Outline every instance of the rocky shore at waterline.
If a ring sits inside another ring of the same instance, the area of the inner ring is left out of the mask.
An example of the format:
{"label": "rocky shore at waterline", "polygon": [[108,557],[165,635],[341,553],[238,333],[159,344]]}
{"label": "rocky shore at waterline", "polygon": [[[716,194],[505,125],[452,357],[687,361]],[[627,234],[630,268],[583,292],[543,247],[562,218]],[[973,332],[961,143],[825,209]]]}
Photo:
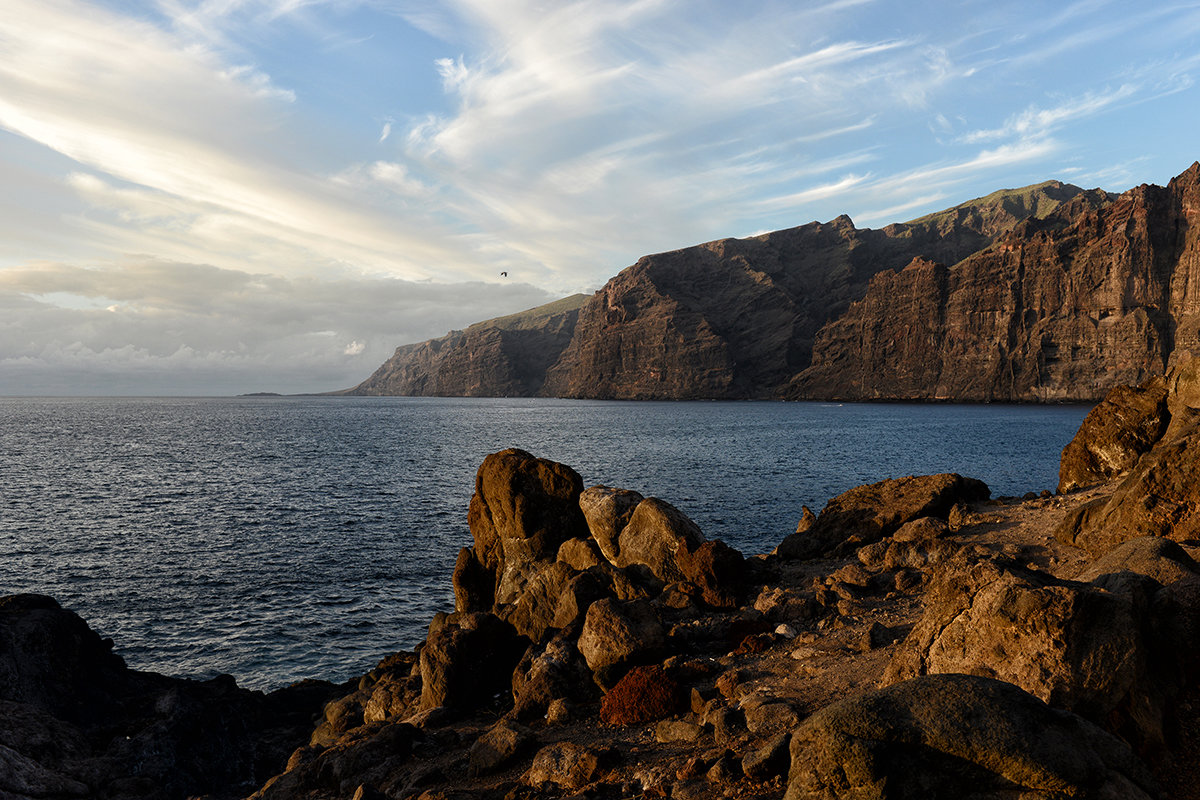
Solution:
{"label": "rocky shore at waterline", "polygon": [[49,598],[29,594],[0,598],[0,799],[250,797],[264,800],[406,798],[787,798],[1200,798],[1200,516],[1200,365],[1190,361],[1160,380],[1115,391],[1092,411],[1063,455],[1059,493],[992,499],[983,483],[952,474],[898,478],[850,490],[807,518],[769,554],[748,557],[704,535],[683,512],[664,500],[610,487],[585,487],[573,469],[515,449],[492,454],[480,466],[468,516],[472,539],[453,571],[456,611],[437,615],[418,649],[389,656],[367,675],[343,685],[310,681],[269,694],[243,690],[228,676],[200,683],[131,670],[84,621]]}

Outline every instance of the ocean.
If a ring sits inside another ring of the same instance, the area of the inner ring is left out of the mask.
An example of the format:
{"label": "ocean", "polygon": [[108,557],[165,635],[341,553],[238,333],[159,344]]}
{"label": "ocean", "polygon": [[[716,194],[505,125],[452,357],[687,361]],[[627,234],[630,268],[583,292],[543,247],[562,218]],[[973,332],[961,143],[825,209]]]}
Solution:
{"label": "ocean", "polygon": [[579,401],[536,399],[245,397],[237,398],[0,398],[0,594],[34,592],[51,595],[108,638],[132,668],[200,679],[228,672],[244,687],[270,690],[306,678],[341,680],[364,673],[386,654],[412,647],[423,638],[431,615],[454,606],[450,577],[458,550],[472,542],[465,518],[477,467],[487,453],[515,446],[574,467],[588,486],[601,483],[663,498],[694,519],[709,538],[721,538],[747,555],[768,552],[794,528],[804,504],[818,512],[829,498],[856,485],[902,475],[955,472],[985,480],[995,497],[1055,488],[1059,455],[1089,409],[1085,406]]}

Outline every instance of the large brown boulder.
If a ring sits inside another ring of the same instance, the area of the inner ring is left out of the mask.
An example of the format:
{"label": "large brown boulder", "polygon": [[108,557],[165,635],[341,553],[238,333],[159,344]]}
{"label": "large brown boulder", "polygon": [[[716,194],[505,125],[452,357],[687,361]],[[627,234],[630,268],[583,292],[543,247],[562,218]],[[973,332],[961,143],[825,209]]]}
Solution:
{"label": "large brown boulder", "polygon": [[1060,493],[1101,483],[1131,469],[1143,453],[1149,451],[1166,430],[1169,421],[1166,381],[1161,377],[1156,377],[1138,387],[1118,386],[1109,391],[1105,398],[1089,412],[1076,434],[1063,450],[1060,465],[1058,489]]}
{"label": "large brown boulder", "polygon": [[643,500],[637,505],[619,536],[619,551],[615,564],[620,567],[635,565],[645,565],[657,578],[665,583],[682,580],[684,576],[678,565],[677,553],[681,548],[694,551],[705,539],[698,526],[681,511],[665,501],[651,497]]}
{"label": "large brown boulder", "polygon": [[536,457],[518,448],[487,455],[477,472],[475,491],[470,503],[468,519],[474,543],[469,559],[461,555],[455,571],[455,583],[458,611],[474,608],[491,609],[484,592],[490,579],[493,603],[500,604],[514,602],[521,592],[534,564],[541,561],[553,561],[561,544],[568,539],[588,536],[587,524],[578,505],[583,483],[581,477],[568,466]]}
{"label": "large brown boulder", "polygon": [[512,625],[491,614],[458,612],[435,617],[420,656],[420,669],[422,681],[420,708],[425,710],[441,706],[462,711],[473,711],[485,706],[496,694],[509,691],[512,672],[529,645],[529,640],[518,634]]}
{"label": "large brown boulder", "polygon": [[1163,656],[1162,642],[1154,627],[1164,610],[1153,602],[1160,583],[1127,571],[1108,578],[1102,586],[1062,580],[1009,563],[965,560],[954,562],[936,576],[927,592],[925,613],[893,657],[882,682],[886,686],[925,674],[966,673],[1010,682],[1053,706],[1070,710],[1115,731],[1142,749],[1159,750],[1165,740],[1164,715],[1168,698],[1179,692],[1178,674]]}
{"label": "large brown boulder", "polygon": [[644,600],[621,602],[606,598],[595,602],[589,607],[578,641],[578,648],[599,684],[605,688],[612,687],[632,666],[650,663],[661,657],[666,644],[666,632],[652,606]]}
{"label": "large brown boulder", "polygon": [[956,504],[987,500],[991,490],[981,481],[950,473],[896,478],[854,488],[831,499],[811,527],[804,531],[789,535],[777,548],[777,554],[785,558],[811,558],[831,552],[849,552],[858,547],[878,541],[892,534],[907,522],[923,517],[938,517],[944,520]]}
{"label": "large brown boulder", "polygon": [[584,515],[591,534],[606,559],[616,564],[620,548],[619,541],[620,533],[628,523],[636,508],[644,499],[642,495],[634,491],[598,485],[589,488],[580,495],[579,504]]}
{"label": "large brown boulder", "polygon": [[1159,536],[1182,542],[1200,539],[1200,445],[1200,425],[1193,424],[1168,441],[1166,436],[1149,452],[1144,454],[1111,496],[1099,498],[1068,515],[1056,530],[1055,535],[1060,541],[1080,547],[1097,556],[1105,553],[1127,540],[1143,536]]}
{"label": "large brown boulder", "polygon": [[1010,683],[975,676],[947,674],[924,676],[825,707],[804,721],[794,732],[790,743],[791,761],[785,800],[826,800],[880,798],[943,800],[991,800],[1002,797],[1149,800],[1160,795],[1149,773],[1124,742],[1074,714],[1052,708]]}

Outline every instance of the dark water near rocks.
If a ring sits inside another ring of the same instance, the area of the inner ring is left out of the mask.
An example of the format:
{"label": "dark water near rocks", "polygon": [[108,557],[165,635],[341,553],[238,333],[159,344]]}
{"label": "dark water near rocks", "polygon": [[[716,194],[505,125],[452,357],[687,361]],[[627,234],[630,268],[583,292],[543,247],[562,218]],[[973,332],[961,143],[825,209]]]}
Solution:
{"label": "dark water near rocks", "polygon": [[453,607],[450,575],[458,549],[471,542],[465,515],[477,467],[487,453],[514,445],[575,467],[588,485],[606,483],[662,497],[695,519],[710,538],[722,538],[747,553],[767,552],[794,528],[804,503],[818,512],[828,498],[856,485],[908,474],[954,471],[985,480],[997,496],[1055,487],[1059,454],[1088,410],[1083,407],[734,403],[626,403],[579,401],[374,398],[38,399],[0,398],[0,593],[49,593],[115,642],[130,666],[179,676],[208,677],[226,671],[251,688],[275,688],[308,676],[341,679],[368,671],[381,656],[418,643],[433,612]]}

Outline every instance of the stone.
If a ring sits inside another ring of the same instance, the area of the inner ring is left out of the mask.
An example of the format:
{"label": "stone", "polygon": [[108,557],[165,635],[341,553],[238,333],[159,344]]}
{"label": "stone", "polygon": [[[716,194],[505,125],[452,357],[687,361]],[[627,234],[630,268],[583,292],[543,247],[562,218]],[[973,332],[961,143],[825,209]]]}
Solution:
{"label": "stone", "polygon": [[556,556],[556,560],[569,566],[573,571],[580,572],[599,565],[605,558],[600,551],[596,541],[592,539],[572,538],[565,541],[560,547]]}
{"label": "stone", "polygon": [[682,687],[658,665],[634,667],[604,695],[601,702],[600,718],[606,725],[625,726],[659,720],[680,712],[686,708],[688,698]]}
{"label": "stone", "polygon": [[1057,579],[1004,561],[964,561],[953,564],[933,580],[926,594],[926,610],[905,641],[897,648],[880,684],[885,686],[926,674],[965,673],[1006,681],[1059,708],[1071,710],[1120,734],[1140,749],[1161,747],[1165,737],[1164,716],[1167,700],[1177,689],[1175,671],[1168,664],[1152,627],[1158,614],[1152,597],[1159,584],[1130,572],[1122,585],[1095,586]]}
{"label": "stone", "polygon": [[703,728],[695,723],[685,720],[661,720],[655,727],[655,740],[661,743],[682,742],[695,742],[703,735]]}
{"label": "stone", "polygon": [[1149,451],[1165,432],[1169,421],[1166,381],[1159,375],[1137,387],[1123,385],[1112,388],[1100,403],[1089,412],[1076,434],[1063,450],[1060,464],[1058,492],[1063,493],[1101,483],[1130,470],[1142,454]]}
{"label": "stone", "polygon": [[1181,547],[1172,540],[1151,536],[1127,540],[1088,565],[1075,579],[1081,581],[1093,581],[1103,575],[1125,571],[1133,572],[1151,577],[1165,586],[1188,577],[1200,575],[1200,565]]}
{"label": "stone", "polygon": [[531,648],[514,671],[513,676],[514,715],[519,719],[530,719],[544,717],[556,701],[589,700],[594,691],[590,672],[572,641],[562,636],[557,636],[549,641],[542,651],[535,654],[537,648]]}
{"label": "stone", "polygon": [[1179,541],[1191,541],[1200,537],[1200,481],[1196,480],[1200,447],[1200,425],[1193,425],[1168,442],[1166,436],[1149,452],[1143,455],[1111,495],[1088,503],[1068,515],[1056,530],[1055,535],[1060,541],[1083,548],[1094,556],[1102,555],[1128,540],[1143,536],[1157,536]]}
{"label": "stone", "polygon": [[[573,613],[566,611],[560,621],[558,607],[567,593],[567,587],[579,573],[562,561],[546,562],[530,571],[528,579],[514,603],[498,608],[498,615],[513,625],[518,633],[535,642],[542,641],[550,630],[572,622],[578,614],[579,594],[573,594],[571,600],[575,605]],[[573,589],[578,590],[583,587],[576,585]]]}
{"label": "stone", "polygon": [[685,544],[679,547],[675,554],[676,563],[685,580],[698,587],[704,602],[710,607],[731,609],[739,606],[747,577],[746,565],[741,553],[723,542],[714,540],[702,542],[692,550]]}
{"label": "stone", "polygon": [[632,667],[639,664],[648,664],[662,657],[666,643],[665,631],[652,606],[644,600],[622,602],[606,598],[595,602],[588,608],[577,646],[601,687],[611,687]]}
{"label": "stone", "polygon": [[536,457],[525,451],[513,448],[486,456],[477,471],[475,489],[467,516],[474,543],[470,550],[473,565],[462,555],[456,567],[456,596],[465,599],[460,611],[480,605],[479,585],[488,582],[482,576],[490,577],[495,604],[515,603],[535,562],[554,560],[562,544],[570,538],[587,538],[589,534],[578,500],[582,490],[582,478],[568,466]]}
{"label": "stone", "polygon": [[791,559],[811,558],[827,553],[851,552],[864,545],[876,542],[894,533],[906,523],[927,516],[945,517],[956,503],[985,501],[991,493],[983,482],[955,474],[939,474],[890,479],[852,489],[830,500],[811,529],[802,533],[790,535],[775,549],[779,556]]}
{"label": "stone", "polygon": [[663,500],[651,497],[641,501],[634,510],[627,524],[619,535],[619,554],[614,563],[618,566],[643,565],[657,578],[665,583],[687,579],[677,563],[677,550],[695,550],[704,540],[702,532],[683,512]]}
{"label": "stone", "polygon": [[490,704],[497,694],[509,692],[511,674],[530,643],[508,623],[491,614],[456,612],[434,623],[420,654],[420,667],[422,686],[420,709],[425,710],[440,706],[464,710],[475,710]]}
{"label": "stone", "polygon": [[545,746],[538,751],[525,777],[525,782],[534,787],[545,787],[549,784],[560,790],[576,790],[584,788],[600,776],[602,764],[607,755],[602,751],[568,741],[564,741]]}
{"label": "stone", "polygon": [[1005,796],[1122,798],[1126,800],[1148,800],[1159,796],[1151,775],[1123,741],[1072,713],[1052,708],[1010,683],[969,675],[928,675],[834,703],[816,712],[793,731],[790,747],[791,760],[785,800],[821,800],[834,797],[919,797],[988,798]]}
{"label": "stone", "polygon": [[790,752],[789,747],[791,739],[790,731],[778,734],[759,747],[750,751],[742,760],[742,768],[746,777],[753,781],[760,782],[768,781],[776,777],[786,777],[790,766]]}
{"label": "stone", "polygon": [[642,495],[633,491],[598,485],[587,489],[580,495],[579,504],[592,537],[607,560],[616,564],[620,549],[619,535],[625,527],[637,506],[644,499]]}
{"label": "stone", "polygon": [[531,730],[514,722],[502,719],[477,739],[468,752],[468,773],[472,776],[488,775],[506,767],[536,744],[536,738]]}

